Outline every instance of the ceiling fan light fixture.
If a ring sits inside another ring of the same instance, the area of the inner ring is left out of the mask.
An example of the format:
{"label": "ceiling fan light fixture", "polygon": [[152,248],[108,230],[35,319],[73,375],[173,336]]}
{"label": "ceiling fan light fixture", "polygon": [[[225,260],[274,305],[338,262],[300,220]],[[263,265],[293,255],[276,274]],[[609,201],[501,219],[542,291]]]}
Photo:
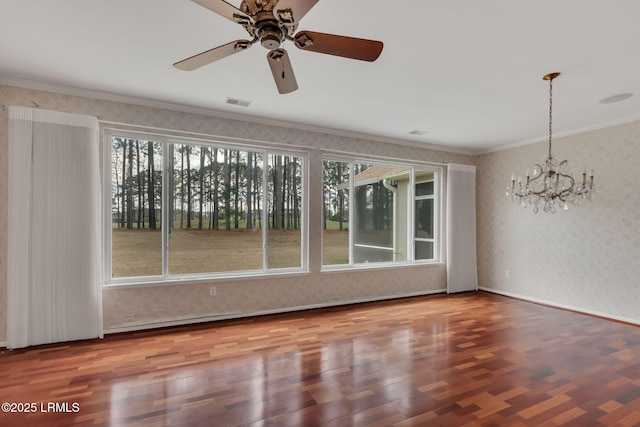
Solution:
{"label": "ceiling fan light fixture", "polygon": [[263,47],[269,50],[273,50],[279,48],[281,44],[281,42],[278,37],[273,35],[267,34],[262,37],[260,42]]}
{"label": "ceiling fan light fixture", "polygon": [[257,30],[257,35],[260,40],[260,44],[265,48],[269,50],[273,50],[279,48],[285,38],[285,34],[281,28],[275,24],[269,22],[264,24],[259,28]]}

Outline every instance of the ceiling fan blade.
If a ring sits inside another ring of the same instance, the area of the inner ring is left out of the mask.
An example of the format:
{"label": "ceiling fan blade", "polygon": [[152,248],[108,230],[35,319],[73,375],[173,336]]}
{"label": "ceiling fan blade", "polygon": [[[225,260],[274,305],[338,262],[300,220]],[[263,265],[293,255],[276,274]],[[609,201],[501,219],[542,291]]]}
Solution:
{"label": "ceiling fan blade", "polygon": [[372,62],[378,58],[382,51],[383,47],[383,42],[337,35],[306,31],[300,31],[294,37],[295,44],[300,49],[348,58]]}
{"label": "ceiling fan blade", "polygon": [[284,23],[297,24],[300,20],[319,0],[280,0],[274,9],[274,16],[282,22]]}
{"label": "ceiling fan blade", "polygon": [[175,68],[186,71],[191,71],[241,51],[248,49],[253,44],[247,40],[237,40],[195,55],[173,64]]}
{"label": "ceiling fan blade", "polygon": [[252,23],[253,19],[248,15],[239,9],[223,0],[191,0],[194,2],[226,18],[234,22],[242,24],[248,23]]}
{"label": "ceiling fan blade", "polygon": [[287,54],[286,50],[280,48],[268,52],[267,58],[276,84],[276,85],[280,94],[284,94],[292,92],[298,89],[297,83],[288,54]]}

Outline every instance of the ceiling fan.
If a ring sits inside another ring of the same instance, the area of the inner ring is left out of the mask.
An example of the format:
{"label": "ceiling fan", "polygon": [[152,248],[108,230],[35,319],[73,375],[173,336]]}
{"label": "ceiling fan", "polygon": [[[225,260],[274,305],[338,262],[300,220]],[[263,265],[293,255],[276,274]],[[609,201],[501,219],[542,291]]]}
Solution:
{"label": "ceiling fan", "polygon": [[284,94],[297,90],[298,86],[287,51],[281,47],[285,40],[291,40],[299,49],[371,62],[378,58],[383,48],[383,42],[308,31],[295,32],[301,18],[320,0],[242,0],[239,9],[223,0],[191,0],[196,3],[228,19],[243,26],[252,38],[251,40],[237,40],[187,58],[172,65],[178,69],[190,71],[249,48],[258,41],[265,48],[269,50],[267,58],[279,93]]}

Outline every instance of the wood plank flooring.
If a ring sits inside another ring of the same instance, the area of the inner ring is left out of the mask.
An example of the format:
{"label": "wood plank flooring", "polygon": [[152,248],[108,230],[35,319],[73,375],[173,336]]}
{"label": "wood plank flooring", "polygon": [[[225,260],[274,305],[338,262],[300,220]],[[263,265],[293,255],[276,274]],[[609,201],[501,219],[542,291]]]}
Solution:
{"label": "wood plank flooring", "polygon": [[108,335],[105,339],[0,351],[0,402],[35,405],[33,413],[0,413],[1,426],[269,426],[640,426],[640,327],[524,302],[483,292],[421,297],[141,332]]}

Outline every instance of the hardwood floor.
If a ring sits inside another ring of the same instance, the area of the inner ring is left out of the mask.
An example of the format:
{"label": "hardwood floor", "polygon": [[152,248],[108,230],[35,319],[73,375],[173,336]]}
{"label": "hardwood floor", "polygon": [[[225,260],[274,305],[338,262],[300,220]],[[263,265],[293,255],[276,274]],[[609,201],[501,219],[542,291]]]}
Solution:
{"label": "hardwood floor", "polygon": [[105,339],[44,346],[0,352],[0,402],[30,405],[34,413],[0,413],[0,426],[67,426],[71,425],[134,426],[321,426],[640,426],[640,327],[537,305],[483,292],[461,294],[420,297],[143,332],[108,335]]}

